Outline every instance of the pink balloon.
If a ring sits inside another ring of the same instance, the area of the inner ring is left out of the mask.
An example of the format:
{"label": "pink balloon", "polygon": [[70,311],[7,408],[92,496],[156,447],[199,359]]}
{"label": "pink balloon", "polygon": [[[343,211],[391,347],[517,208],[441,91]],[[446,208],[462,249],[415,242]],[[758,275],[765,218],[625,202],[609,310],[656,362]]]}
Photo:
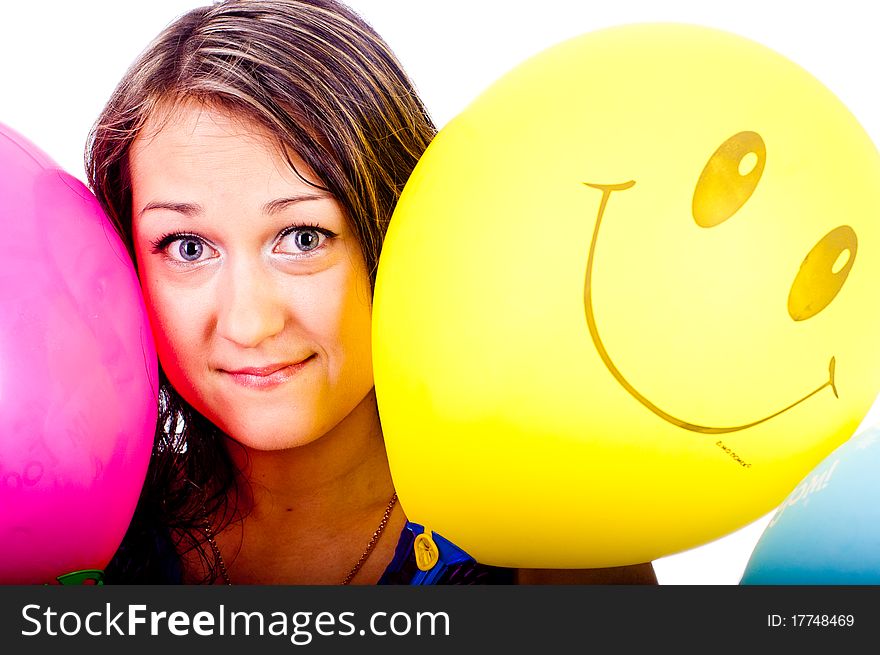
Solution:
{"label": "pink balloon", "polygon": [[136,274],[127,251],[92,193],[25,138],[0,123],[0,438],[0,584],[52,583],[65,574],[86,569],[103,570],[124,537],[144,481],[157,419],[157,358]]}

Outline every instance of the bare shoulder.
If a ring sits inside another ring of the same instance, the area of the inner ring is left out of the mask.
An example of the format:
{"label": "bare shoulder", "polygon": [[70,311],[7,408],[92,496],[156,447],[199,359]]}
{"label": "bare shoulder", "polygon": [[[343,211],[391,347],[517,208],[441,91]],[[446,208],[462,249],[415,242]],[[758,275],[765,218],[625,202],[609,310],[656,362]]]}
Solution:
{"label": "bare shoulder", "polygon": [[616,567],[589,569],[516,569],[516,584],[525,585],[605,584],[628,585],[654,585],[658,583],[652,562]]}

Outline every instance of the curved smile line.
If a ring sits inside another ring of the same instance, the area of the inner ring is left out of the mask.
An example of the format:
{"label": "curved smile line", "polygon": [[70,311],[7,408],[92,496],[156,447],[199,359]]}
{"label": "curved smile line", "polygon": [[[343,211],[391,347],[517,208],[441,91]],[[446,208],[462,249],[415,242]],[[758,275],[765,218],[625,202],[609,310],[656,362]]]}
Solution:
{"label": "curved smile line", "polygon": [[592,274],[594,258],[599,229],[611,192],[630,188],[635,184],[634,180],[623,183],[606,185],[585,183],[585,185],[602,191],[602,198],[590,245],[585,281],[584,294],[586,318],[589,331],[594,344],[602,360],[609,371],[625,390],[644,406],[662,419],[684,429],[705,434],[722,434],[735,432],[749,428],[770,420],[791,409],[828,387],[833,391],[835,397],[839,397],[837,391],[834,378],[835,370],[835,358],[832,356],[829,362],[829,378],[822,385],[786,407],[768,416],[742,425],[727,427],[714,427],[694,424],[680,419],[660,409],[633,387],[614,364],[602,342],[596,324],[592,299]]}

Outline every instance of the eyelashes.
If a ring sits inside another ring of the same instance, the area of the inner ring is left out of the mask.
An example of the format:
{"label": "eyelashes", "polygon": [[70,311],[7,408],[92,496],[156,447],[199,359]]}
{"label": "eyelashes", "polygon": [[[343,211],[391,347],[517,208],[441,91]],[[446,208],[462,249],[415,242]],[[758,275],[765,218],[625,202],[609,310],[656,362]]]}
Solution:
{"label": "eyelashes", "polygon": [[204,240],[197,234],[189,232],[170,232],[162,235],[156,239],[150,241],[151,251],[154,254],[159,254],[167,249],[169,245],[177,241],[181,241],[186,239],[205,244]]}
{"label": "eyelashes", "polygon": [[291,226],[282,230],[277,241],[278,245],[284,244],[288,241],[292,241],[296,252],[285,250],[280,251],[285,254],[298,255],[314,252],[323,247],[327,240],[336,236],[336,234],[324,228],[314,225],[297,225]]}
{"label": "eyelashes", "polygon": [[[218,255],[217,250],[202,236],[194,232],[186,231],[167,232],[150,241],[150,250],[153,255],[162,255],[173,263],[183,265],[200,263]],[[316,256],[326,246],[327,242],[337,236],[335,232],[311,223],[290,225],[282,230],[274,241],[273,252],[296,259]],[[206,252],[215,254],[211,257],[203,257]],[[174,249],[174,244],[180,244]]]}

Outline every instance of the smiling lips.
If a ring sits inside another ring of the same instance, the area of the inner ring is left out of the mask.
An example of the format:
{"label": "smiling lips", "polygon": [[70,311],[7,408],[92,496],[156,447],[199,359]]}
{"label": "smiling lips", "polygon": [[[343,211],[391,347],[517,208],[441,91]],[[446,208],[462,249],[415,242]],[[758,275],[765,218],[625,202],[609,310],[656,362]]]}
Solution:
{"label": "smiling lips", "polygon": [[269,389],[282,385],[294,376],[301,370],[313,359],[314,354],[305,359],[294,363],[281,363],[273,364],[263,367],[250,367],[234,370],[221,369],[221,372],[227,374],[233,381],[242,386],[254,389]]}

